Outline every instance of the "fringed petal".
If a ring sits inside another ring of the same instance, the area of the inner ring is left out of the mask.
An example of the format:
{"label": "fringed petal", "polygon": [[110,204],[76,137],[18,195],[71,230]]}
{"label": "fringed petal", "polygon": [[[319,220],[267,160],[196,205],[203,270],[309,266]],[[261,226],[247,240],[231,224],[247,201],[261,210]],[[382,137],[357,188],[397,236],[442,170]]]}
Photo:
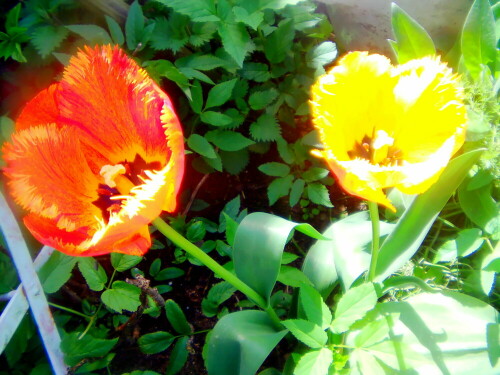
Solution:
{"label": "fringed petal", "polygon": [[57,83],[50,86],[36,95],[33,99],[28,102],[16,120],[16,130],[22,130],[34,126],[43,125],[53,123],[57,123],[57,119],[59,115],[59,110],[57,104],[57,98],[56,98],[59,85]]}

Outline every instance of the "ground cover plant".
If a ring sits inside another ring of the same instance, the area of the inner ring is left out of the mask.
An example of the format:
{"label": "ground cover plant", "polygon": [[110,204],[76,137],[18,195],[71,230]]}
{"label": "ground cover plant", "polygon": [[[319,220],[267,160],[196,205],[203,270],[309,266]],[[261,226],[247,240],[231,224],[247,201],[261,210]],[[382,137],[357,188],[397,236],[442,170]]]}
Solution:
{"label": "ground cover plant", "polygon": [[[308,0],[170,0],[126,1],[27,0],[1,3],[0,55],[3,59],[0,127],[3,145],[3,195],[9,200],[35,257],[42,244],[56,249],[38,272],[62,341],[60,347],[69,374],[262,374],[494,374],[499,372],[500,338],[497,277],[500,264],[500,218],[498,213],[499,33],[500,4],[495,1],[475,0],[451,51],[438,50],[426,30],[396,4],[392,4],[393,57],[358,51],[337,51],[334,26],[327,19],[324,6]],[[53,374],[34,320],[26,313],[9,342],[0,341],[0,374]],[[4,231],[0,256],[0,309],[5,309],[19,283],[10,235]]]}

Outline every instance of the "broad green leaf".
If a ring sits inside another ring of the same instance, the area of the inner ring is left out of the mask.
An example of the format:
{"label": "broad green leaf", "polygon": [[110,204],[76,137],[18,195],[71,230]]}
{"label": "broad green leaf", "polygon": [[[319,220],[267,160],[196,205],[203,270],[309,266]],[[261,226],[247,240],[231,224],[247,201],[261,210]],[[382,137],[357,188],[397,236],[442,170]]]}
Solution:
{"label": "broad green leaf", "polygon": [[242,149],[237,151],[232,152],[220,150],[219,154],[223,163],[224,169],[228,172],[233,175],[237,175],[248,165],[249,161],[249,151],[246,149]]}
{"label": "broad green leaf", "polygon": [[269,67],[267,64],[251,62],[248,62],[243,65],[241,72],[242,77],[247,78],[245,79],[252,80],[258,82],[266,82],[272,78],[269,71]]}
{"label": "broad green leaf", "polygon": [[330,172],[328,169],[316,167],[312,167],[303,173],[301,177],[306,181],[304,182],[311,182],[320,180],[328,176]]}
{"label": "broad green leaf", "polygon": [[216,16],[215,4],[213,0],[192,0],[188,1],[182,0],[155,0],[173,9],[177,12],[185,15],[190,17],[191,21],[198,22],[219,21],[219,17]]}
{"label": "broad green leaf", "polygon": [[38,273],[43,288],[45,293],[53,293],[57,291],[68,281],[72,274],[72,271],[78,259],[79,258],[66,255],[57,251],[52,253],[49,259],[42,267]]}
{"label": "broad green leaf", "polygon": [[309,321],[300,319],[290,319],[281,322],[293,335],[298,340],[304,344],[314,349],[318,349],[323,347],[327,341],[327,335],[325,331],[319,326]]}
{"label": "broad green leaf", "polygon": [[214,285],[209,291],[207,297],[202,300],[202,308],[203,314],[208,317],[212,317],[217,314],[219,305],[224,302],[232,296],[236,289],[232,285],[224,281]]}
{"label": "broad green leaf", "polygon": [[[491,375],[499,373],[500,368],[498,362],[493,368],[490,362],[487,335],[488,326],[498,320],[498,313],[493,307],[475,298],[455,292],[446,291],[441,293],[423,293],[410,297],[402,302],[379,303],[374,311],[379,315],[371,317],[371,321],[386,320],[388,333],[383,340],[378,333],[377,340],[360,340],[366,342],[362,348],[363,356],[351,355],[350,364],[352,368],[368,368],[368,364],[380,361],[386,366],[391,366],[398,374],[400,362],[395,353],[395,347],[400,347],[405,367],[419,374],[440,374],[467,375],[472,374]],[[359,342],[358,337],[363,331],[351,331],[347,335],[346,345],[355,345]],[[391,338],[397,337],[397,345]]]}
{"label": "broad green leaf", "polygon": [[264,13],[260,11],[257,11],[249,14],[247,10],[242,7],[236,6],[232,8],[235,18],[235,22],[242,22],[250,27],[255,30],[257,30],[258,26],[263,22],[264,18]]}
{"label": "broad green leaf", "polygon": [[291,51],[292,44],[295,34],[295,32],[292,20],[288,19],[281,22],[276,30],[275,30],[269,35],[268,35],[264,41],[264,52],[266,57],[271,63],[276,64],[281,62],[286,58],[287,53]]}
{"label": "broad green leaf", "polygon": [[189,82],[187,77],[175,66],[171,62],[167,60],[153,60],[145,62],[143,66],[147,67],[149,73],[156,77],[157,76],[164,77],[176,83],[183,90],[189,87]]}
{"label": "broad green leaf", "polygon": [[205,105],[205,109],[213,107],[220,106],[227,102],[232,96],[232,91],[237,81],[237,78],[218,84],[211,88],[208,94],[208,97]]}
{"label": "broad green leaf", "polygon": [[306,316],[309,321],[314,323],[324,329],[328,328],[332,321],[332,315],[328,307],[323,300],[319,292],[313,287],[309,285],[304,285],[300,287],[299,297],[299,301],[304,312]]}
{"label": "broad green leaf", "polygon": [[79,35],[88,42],[94,44],[111,44],[112,42],[111,38],[107,31],[101,27],[96,25],[88,24],[90,25],[70,25],[66,26],[68,30]]}
{"label": "broad green leaf", "polygon": [[112,39],[115,44],[122,46],[125,42],[125,38],[122,30],[120,25],[111,17],[107,15],[105,15],[105,17],[111,36]]}
{"label": "broad green leaf", "polygon": [[437,182],[424,193],[416,197],[409,209],[402,216],[394,229],[381,245],[376,271],[376,276],[375,281],[382,281],[406,263],[415,253],[418,249],[432,225],[437,216],[453,193],[457,189],[469,170],[478,160],[483,150],[475,150],[462,155],[452,160],[445,169]]}
{"label": "broad green leaf", "polygon": [[111,309],[116,311],[120,313],[124,310],[135,312],[141,304],[141,302],[139,298],[141,293],[140,289],[134,285],[129,284],[123,281],[116,281],[112,283],[112,288],[108,289],[102,293],[101,298],[103,303]]}
{"label": "broad green leaf", "polygon": [[246,310],[228,314],[218,321],[214,328],[207,338],[205,350],[206,365],[209,374],[226,375],[254,375],[270,353],[286,334],[287,330],[278,330],[265,312],[261,311]]}
{"label": "broad green leaf", "polygon": [[275,141],[279,139],[281,134],[281,129],[276,119],[272,114],[265,113],[258,117],[256,122],[252,123],[250,127],[250,131],[252,138],[258,141]]}
{"label": "broad green leaf", "polygon": [[192,134],[187,141],[189,148],[201,155],[202,155],[208,158],[216,158],[216,154],[213,147],[205,138],[198,134]]}
{"label": "broad green leaf", "polygon": [[112,253],[111,256],[111,263],[113,267],[116,271],[121,272],[125,271],[133,267],[142,261],[143,258],[139,256],[123,254],[119,253]]}
{"label": "broad green leaf", "polygon": [[178,373],[184,366],[188,358],[189,354],[187,347],[189,341],[189,337],[185,336],[178,339],[175,344],[170,354],[168,363],[165,371],[165,375],[174,375]]}
{"label": "broad green leaf", "polygon": [[251,43],[250,45],[251,39],[245,27],[242,23],[221,23],[218,29],[218,32],[222,41],[223,46],[225,50],[235,61],[239,67],[243,67],[243,62],[250,49]]}
{"label": "broad green leaf", "polygon": [[[219,112],[211,111],[204,111],[203,113],[202,111],[200,118],[202,122],[215,126],[225,126],[230,125],[233,121],[233,119],[229,116],[225,114]],[[236,133],[234,133],[240,135],[242,134]]]}
{"label": "broad green leaf", "polygon": [[149,270],[149,274],[153,277],[155,277],[157,275],[161,268],[161,258],[156,258],[151,264]]}
{"label": "broad green leaf", "polygon": [[[284,247],[293,229],[295,229],[313,238],[323,238],[320,234],[308,224],[298,224],[273,215],[258,212],[256,213],[251,213],[242,220],[236,232],[233,249],[233,258],[236,275],[251,287],[267,301],[269,301],[270,296],[277,279],[281,265],[281,260]],[[258,274],[254,271],[258,269]]]}
{"label": "broad green leaf", "polygon": [[193,333],[193,330],[191,326],[188,322],[184,313],[178,304],[174,300],[168,299],[165,304],[166,315],[168,320],[174,329],[177,333],[185,335],[189,335]]}
{"label": "broad green leaf", "polygon": [[270,205],[273,205],[280,198],[288,195],[292,185],[294,179],[293,175],[288,175],[281,178],[277,178],[268,185],[267,192],[268,197]]}
{"label": "broad green leaf", "polygon": [[330,200],[329,192],[326,186],[320,183],[315,182],[307,184],[307,193],[309,198],[313,203],[327,207],[334,207]]}
{"label": "broad green leaf", "polygon": [[226,63],[220,58],[210,54],[192,54],[187,56],[177,59],[175,63],[177,67],[184,68],[191,68],[202,71],[208,71],[222,66]]}
{"label": "broad green leaf", "polygon": [[185,271],[177,267],[168,267],[163,269],[154,277],[156,281],[162,281],[180,277],[184,275]]}
{"label": "broad green leaf", "polygon": [[333,322],[331,324],[331,330],[335,333],[342,333],[347,331],[352,324],[366,315],[366,313],[374,308],[377,302],[377,295],[373,283],[365,283],[348,290],[340,299],[337,305]]}
{"label": "broad green leaf", "polygon": [[481,230],[477,228],[468,228],[459,232],[457,238],[447,241],[442,245],[438,249],[435,257],[434,262],[439,262],[444,261],[448,262],[460,257],[465,257],[473,253],[481,247],[484,242]]}
{"label": "broad green leaf", "polygon": [[497,48],[497,38],[495,28],[495,21],[489,0],[475,0],[465,21],[462,33],[461,42],[461,47],[464,64],[472,77],[477,78],[483,69],[482,66],[490,65],[494,66],[496,60]]}
{"label": "broad green leaf", "polygon": [[330,41],[325,41],[311,49],[307,53],[306,60],[308,66],[314,69],[318,69],[330,63],[335,59],[337,55],[337,51],[336,44]]}
{"label": "broad green leaf", "polygon": [[265,108],[271,104],[278,96],[278,92],[275,88],[271,88],[266,90],[260,91],[256,91],[251,94],[248,101],[251,108],[255,110],[260,110]]}
{"label": "broad green leaf", "polygon": [[59,46],[66,37],[68,33],[66,28],[62,27],[46,26],[36,27],[31,37],[31,42],[35,48],[42,58],[46,58],[50,54]]}
{"label": "broad green leaf", "polygon": [[391,8],[392,16],[391,20],[392,24],[393,33],[395,37],[397,45],[397,58],[399,63],[402,64],[412,59],[416,59],[435,54],[436,53],[433,41],[429,35],[421,25],[396,4],[392,3]]}
{"label": "broad green leaf", "polygon": [[95,291],[99,291],[103,290],[108,280],[108,278],[104,269],[94,258],[90,257],[82,257],[78,259],[78,267],[80,271],[84,277],[90,289]]}
{"label": "broad green leaf", "polygon": [[311,283],[307,277],[303,272],[296,268],[291,266],[282,265],[279,272],[278,276],[277,281],[285,285],[298,288],[304,285],[310,285]]}
{"label": "broad green leaf", "polygon": [[103,339],[91,336],[90,332],[81,337],[80,338],[81,332],[75,332],[63,335],[61,343],[61,349],[65,357],[65,363],[70,366],[74,366],[84,359],[95,357],[103,357],[115,346],[118,341],[118,338],[110,339]]}
{"label": "broad green leaf", "polygon": [[260,10],[269,9],[275,10],[279,10],[284,8],[288,5],[292,6],[302,2],[305,0],[259,0],[258,2],[258,6]]}
{"label": "broad green leaf", "polygon": [[321,348],[320,350],[316,350],[308,352],[301,356],[294,370],[293,375],[300,375],[327,374],[331,363],[333,362],[333,354],[331,350],[327,348]]}
{"label": "broad green leaf", "polygon": [[290,196],[289,201],[290,207],[294,207],[299,201],[301,198],[304,191],[305,183],[305,181],[299,178],[294,181],[290,190]]}
{"label": "broad green leaf", "polygon": [[150,333],[144,335],[140,337],[138,341],[139,347],[142,352],[146,354],[155,354],[161,352],[165,350],[172,344],[175,339],[173,335],[167,332],[161,331]]}
{"label": "broad green leaf", "polygon": [[137,0],[135,0],[130,6],[128,15],[126,20],[125,27],[125,32],[127,48],[132,51],[136,49],[141,41],[143,36],[145,23],[144,22],[144,17],[141,6]]}
{"label": "broad green leaf", "polygon": [[205,137],[214,144],[222,150],[227,151],[237,151],[247,147],[255,142],[245,137],[240,133],[237,132],[220,130],[221,131],[216,131],[208,132]]}
{"label": "broad green leaf", "polygon": [[261,172],[267,175],[277,177],[284,177],[289,174],[290,170],[289,166],[285,164],[276,162],[270,162],[260,165],[258,168]]}

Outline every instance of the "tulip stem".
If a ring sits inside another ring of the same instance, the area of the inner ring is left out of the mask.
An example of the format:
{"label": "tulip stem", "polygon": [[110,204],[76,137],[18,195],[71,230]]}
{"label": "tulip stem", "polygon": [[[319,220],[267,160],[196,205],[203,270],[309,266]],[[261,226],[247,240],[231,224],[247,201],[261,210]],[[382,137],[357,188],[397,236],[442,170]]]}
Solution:
{"label": "tulip stem", "polygon": [[378,207],[377,203],[368,201],[368,205],[372,229],[372,247],[369,271],[367,275],[367,281],[373,282],[375,275],[378,258],[379,252],[380,227],[380,223]]}
{"label": "tulip stem", "polygon": [[280,321],[273,308],[269,306],[263,297],[241,280],[234,274],[223,267],[201,249],[189,241],[175,230],[162,219],[158,217],[151,223],[164,235],[176,245],[201,262],[211,270],[219,277],[225,280],[238,290],[243,293],[261,308],[267,312],[275,323],[279,323]]}

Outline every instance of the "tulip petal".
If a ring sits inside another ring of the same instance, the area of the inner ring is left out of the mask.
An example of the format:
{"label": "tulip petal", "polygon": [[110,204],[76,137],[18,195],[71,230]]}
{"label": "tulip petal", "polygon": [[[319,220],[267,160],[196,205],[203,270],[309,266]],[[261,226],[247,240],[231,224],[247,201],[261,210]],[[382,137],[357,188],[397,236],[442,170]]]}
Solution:
{"label": "tulip petal", "polygon": [[21,112],[16,121],[16,130],[20,130],[35,126],[56,123],[59,113],[57,105],[57,98],[56,98],[59,85],[57,83],[50,86],[36,95],[33,99],[31,99]]}

